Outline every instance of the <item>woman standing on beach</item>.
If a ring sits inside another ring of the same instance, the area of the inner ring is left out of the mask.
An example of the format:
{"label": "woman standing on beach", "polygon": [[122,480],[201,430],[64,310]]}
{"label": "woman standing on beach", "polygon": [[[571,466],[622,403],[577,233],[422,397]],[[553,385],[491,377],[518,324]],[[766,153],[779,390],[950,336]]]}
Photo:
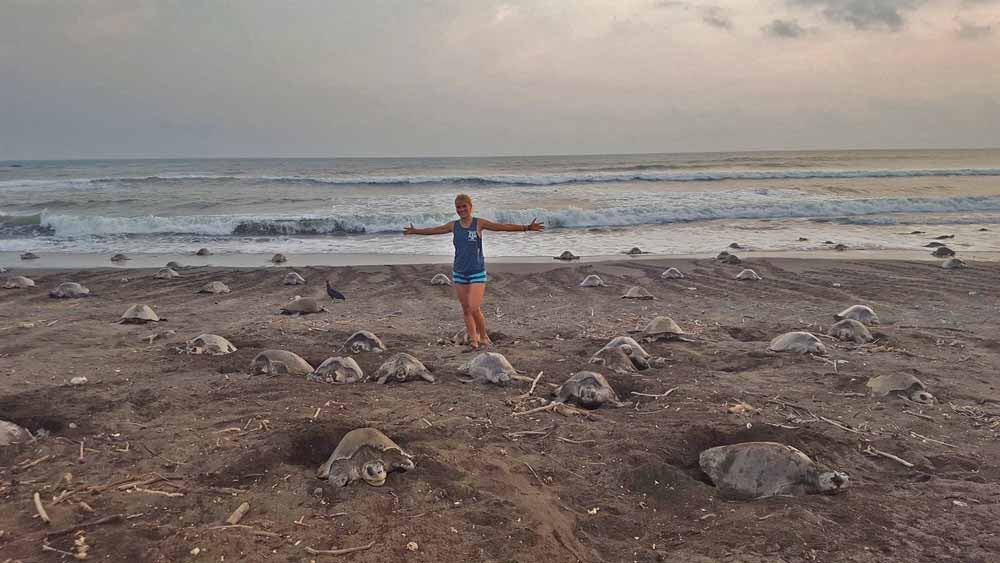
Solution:
{"label": "woman standing on beach", "polygon": [[475,351],[482,345],[491,343],[486,330],[485,319],[480,309],[487,281],[482,242],[482,232],[486,230],[497,231],[542,231],[545,225],[534,220],[527,225],[498,223],[472,216],[472,198],[464,193],[455,197],[455,210],[460,219],[432,228],[415,228],[412,224],[404,230],[404,235],[432,235],[452,233],[455,252],[452,277],[458,298],[461,304],[469,342]]}

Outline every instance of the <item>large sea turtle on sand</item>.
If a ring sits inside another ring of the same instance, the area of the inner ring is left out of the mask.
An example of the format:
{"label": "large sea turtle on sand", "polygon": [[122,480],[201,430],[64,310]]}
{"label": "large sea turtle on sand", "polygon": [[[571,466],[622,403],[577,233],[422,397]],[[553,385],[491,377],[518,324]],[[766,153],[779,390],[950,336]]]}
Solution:
{"label": "large sea turtle on sand", "polygon": [[153,278],[160,279],[171,279],[180,277],[180,274],[172,268],[162,268],[155,273]]}
{"label": "large sea turtle on sand", "polygon": [[599,276],[595,274],[591,274],[586,276],[579,285],[581,287],[606,287],[607,285]]}
{"label": "large sea turtle on sand", "polygon": [[517,372],[510,363],[502,354],[491,352],[484,352],[477,355],[459,368],[459,373],[469,378],[459,380],[465,383],[477,382],[504,385],[509,383],[512,377],[516,376]]}
{"label": "large sea turtle on sand", "polygon": [[184,268],[181,264],[175,261],[169,261],[165,266],[165,268],[176,270]]}
{"label": "large sea turtle on sand", "polygon": [[53,289],[49,291],[49,296],[53,298],[79,298],[92,296],[90,290],[81,284],[74,282],[63,282]]}
{"label": "large sea turtle on sand", "polygon": [[197,293],[222,294],[227,294],[231,292],[231,290],[225,283],[218,281],[213,281],[207,283],[200,288]]}
{"label": "large sea turtle on sand", "polygon": [[894,395],[903,397],[922,404],[933,404],[935,399],[927,390],[922,381],[910,374],[898,372],[892,373],[871,378],[866,385],[874,396],[883,396]]}
{"label": "large sea turtle on sand", "polygon": [[628,336],[617,336],[608,341],[604,348],[624,348],[627,354],[638,370],[648,369],[651,356],[636,340]]}
{"label": "large sea turtle on sand", "polygon": [[798,449],[784,444],[772,442],[745,442],[736,444],[714,447],[703,451],[699,457],[699,464],[702,470],[719,490],[721,496],[728,499],[747,500],[771,497],[778,495],[797,495],[839,492],[848,486],[849,478],[845,473],[824,470]]}
{"label": "large sea turtle on sand", "polygon": [[186,342],[184,347],[181,351],[188,354],[223,355],[229,354],[238,350],[229,340],[221,336],[212,334],[202,334]]}
{"label": "large sea turtle on sand", "polygon": [[625,254],[630,255],[637,255],[648,254],[648,252],[646,252],[642,251],[639,247],[632,247],[631,249],[625,252]]}
{"label": "large sea turtle on sand", "polygon": [[305,360],[293,352],[282,350],[265,350],[256,355],[249,366],[250,375],[263,374],[273,376],[283,375],[306,376],[314,371],[313,367]]}
{"label": "large sea turtle on sand", "polygon": [[758,281],[764,279],[752,269],[745,269],[735,276],[735,279],[741,281]]}
{"label": "large sea turtle on sand", "polygon": [[579,256],[574,255],[573,253],[567,250],[568,251],[564,251],[559,255],[553,258],[555,259],[567,261],[579,259]]}
{"label": "large sea turtle on sand", "polygon": [[364,374],[362,369],[353,358],[347,357],[330,357],[325,360],[316,370],[306,376],[306,380],[325,383],[336,384],[350,384],[364,379]]}
{"label": "large sea turtle on sand", "polygon": [[23,443],[30,442],[33,438],[30,431],[18,425],[8,421],[0,420],[0,446],[6,446]]}
{"label": "large sea turtle on sand", "polygon": [[208,256],[212,254],[213,253],[206,248],[201,248],[194,253],[194,254],[198,256]]}
{"label": "large sea turtle on sand", "polygon": [[880,321],[877,315],[870,307],[863,305],[854,305],[834,315],[835,320],[850,319],[856,320],[867,325],[878,325]]}
{"label": "large sea turtle on sand", "polygon": [[14,276],[3,281],[2,288],[5,289],[21,289],[35,287],[35,282],[29,278],[24,276]]}
{"label": "large sea turtle on sand", "polygon": [[126,310],[117,322],[124,324],[144,324],[150,322],[156,322],[166,320],[159,318],[152,308],[144,304],[134,304]]}
{"label": "large sea turtle on sand", "polygon": [[278,264],[287,262],[287,258],[286,256],[280,253],[278,253],[273,255],[273,257],[269,260],[273,263]]}
{"label": "large sea turtle on sand", "polygon": [[685,277],[683,273],[675,267],[671,267],[661,273],[660,277],[663,279],[684,279]]}
{"label": "large sea turtle on sand", "polygon": [[945,260],[941,265],[942,268],[947,269],[957,269],[966,268],[967,264],[962,260],[956,257],[952,257]]}
{"label": "large sea turtle on sand", "polygon": [[24,253],[20,255],[20,259],[23,260],[30,260],[39,259],[39,256],[30,251]]}
{"label": "large sea turtle on sand", "polygon": [[725,264],[731,264],[733,265],[742,263],[742,260],[737,256],[726,251],[722,251],[717,255],[716,259]]}
{"label": "large sea turtle on sand", "polygon": [[940,242],[931,242],[923,246],[926,248],[936,248],[940,247],[945,246],[945,244]]}
{"label": "large sea turtle on sand", "polygon": [[827,334],[839,340],[853,342],[857,344],[864,344],[872,341],[874,338],[868,328],[862,323],[853,319],[843,319],[833,324]]}
{"label": "large sea turtle on sand", "polygon": [[640,286],[632,286],[623,296],[622,294],[622,299],[649,300],[653,300],[654,296],[650,294],[648,290]]}
{"label": "large sea turtle on sand", "polygon": [[386,349],[384,344],[378,336],[371,332],[366,330],[361,330],[352,334],[345,343],[344,347],[352,353],[370,352],[383,353]]}
{"label": "large sea turtle on sand", "polygon": [[589,363],[604,366],[605,369],[616,373],[625,375],[634,373],[639,369],[636,364],[632,359],[632,348],[628,345],[621,345],[621,346],[609,348],[605,347],[601,349],[590,358]]}
{"label": "large sea turtle on sand", "polygon": [[797,331],[785,333],[774,338],[770,343],[768,347],[768,351],[777,352],[802,353],[826,354],[826,349],[822,342],[814,335],[808,332],[803,332]]}
{"label": "large sea turtle on sand", "polygon": [[301,275],[296,272],[288,272],[283,279],[283,285],[303,285],[307,282]]}
{"label": "large sea turtle on sand", "polygon": [[569,378],[554,391],[555,398],[553,402],[562,403],[574,403],[586,409],[595,409],[607,404],[617,407],[628,405],[620,401],[613,388],[609,385],[604,376],[596,372],[580,371]]}
{"label": "large sea turtle on sand", "polygon": [[942,246],[935,249],[931,254],[936,257],[942,258],[955,256],[956,252],[946,246]]}
{"label": "large sea turtle on sand", "polygon": [[130,258],[124,254],[114,254],[110,259],[110,261],[115,262],[115,263],[130,260]]}
{"label": "large sea turtle on sand", "polygon": [[345,486],[354,481],[361,480],[373,486],[382,486],[385,482],[388,474],[397,471],[408,471],[415,467],[412,457],[393,441],[380,431],[374,428],[362,428],[350,431],[341,440],[328,460],[319,467],[316,477],[326,480],[339,487]]}
{"label": "large sea turtle on sand", "polygon": [[430,281],[430,285],[445,286],[452,286],[452,280],[446,275],[442,273],[436,273]]}
{"label": "large sea turtle on sand", "polygon": [[646,341],[668,340],[680,340],[690,342],[694,340],[688,337],[685,332],[672,318],[665,316],[657,316],[644,325],[631,332],[641,333],[643,337]]}
{"label": "large sea turtle on sand", "polygon": [[405,382],[420,379],[433,383],[435,378],[424,365],[415,357],[407,353],[401,352],[396,354],[380,366],[375,375],[378,384],[383,384],[391,382]]}
{"label": "large sea turtle on sand", "polygon": [[300,297],[281,307],[280,312],[282,314],[293,315],[297,316],[322,312],[327,312],[326,308],[320,305],[316,299],[309,297]]}

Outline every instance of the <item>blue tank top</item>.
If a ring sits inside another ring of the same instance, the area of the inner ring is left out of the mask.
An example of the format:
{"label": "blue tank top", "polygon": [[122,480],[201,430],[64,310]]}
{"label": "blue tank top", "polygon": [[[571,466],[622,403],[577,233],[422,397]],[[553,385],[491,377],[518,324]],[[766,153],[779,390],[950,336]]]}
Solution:
{"label": "blue tank top", "polygon": [[453,242],[455,249],[455,254],[453,266],[453,271],[460,274],[467,275],[485,272],[485,262],[483,254],[481,237],[477,230],[478,222],[477,218],[473,218],[469,228],[462,228],[460,219],[453,222]]}

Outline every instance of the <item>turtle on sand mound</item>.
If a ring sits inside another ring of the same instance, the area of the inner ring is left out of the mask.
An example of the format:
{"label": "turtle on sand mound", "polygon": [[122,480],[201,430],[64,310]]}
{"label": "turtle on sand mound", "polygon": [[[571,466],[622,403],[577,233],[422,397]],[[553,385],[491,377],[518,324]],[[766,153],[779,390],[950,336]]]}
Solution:
{"label": "turtle on sand mound", "polygon": [[475,382],[502,385],[508,384],[517,373],[511,364],[502,354],[491,352],[483,352],[474,357],[459,368],[459,373],[469,377],[468,379],[458,379],[464,383],[471,383]]}
{"label": "turtle on sand mound", "polygon": [[844,251],[848,250],[848,246],[844,244],[840,243],[834,246],[834,250],[839,251]]}
{"label": "turtle on sand mound", "polygon": [[81,284],[74,282],[64,282],[49,292],[49,296],[53,298],[79,298],[92,296],[90,290]]}
{"label": "turtle on sand mound", "polygon": [[380,366],[375,375],[378,384],[384,384],[390,382],[404,382],[414,380],[419,378],[433,383],[436,379],[419,360],[413,356],[407,353],[400,352],[396,354]]}
{"label": "turtle on sand mound", "polygon": [[278,264],[287,262],[287,259],[284,254],[278,253],[274,255],[273,256],[270,260],[273,263]]}
{"label": "turtle on sand mound", "polygon": [[714,447],[703,451],[699,457],[700,468],[718,489],[722,497],[737,500],[747,500],[765,498],[779,495],[830,494],[839,492],[848,486],[849,479],[846,473],[824,470],[798,449],[784,444],[772,442],[745,442],[731,445]]}
{"label": "turtle on sand mound", "polygon": [[626,336],[618,336],[611,339],[604,347],[604,349],[619,348],[623,348],[637,369],[642,370],[648,368],[651,356],[637,341],[630,337]]}
{"label": "turtle on sand mound", "polygon": [[574,255],[573,253],[567,250],[568,251],[564,251],[559,255],[553,258],[555,259],[567,261],[579,259],[579,256]]}
{"label": "turtle on sand mound", "polygon": [[879,319],[875,312],[870,307],[863,305],[854,305],[834,315],[835,320],[850,319],[855,320],[867,325],[879,325]]}
{"label": "turtle on sand mound", "polygon": [[695,341],[686,335],[686,334],[672,318],[665,316],[657,316],[640,328],[637,328],[634,332],[641,333],[646,341],[669,340],[679,340],[687,342]]}
{"label": "turtle on sand mound", "polygon": [[169,261],[165,266],[165,268],[176,270],[181,269],[184,267],[179,263],[175,261]]}
{"label": "turtle on sand mound", "polygon": [[153,278],[160,279],[171,279],[175,278],[180,277],[180,274],[171,268],[162,268],[155,273]]}
{"label": "turtle on sand mound", "polygon": [[862,323],[853,319],[843,319],[833,324],[827,333],[838,340],[847,341],[851,341],[857,344],[864,344],[872,341],[874,338],[868,328]]}
{"label": "turtle on sand mound", "polygon": [[306,283],[306,281],[301,275],[296,272],[288,272],[283,279],[283,285],[302,285]]}
{"label": "turtle on sand mound", "polygon": [[735,279],[741,281],[758,281],[764,279],[753,270],[751,269],[745,269],[735,276]]}
{"label": "turtle on sand mound", "polygon": [[663,279],[684,279],[685,277],[683,273],[675,267],[670,267],[659,276]]}
{"label": "turtle on sand mound", "polygon": [[212,254],[207,248],[201,248],[194,253],[194,254],[198,256],[208,256]]}
{"label": "turtle on sand mound", "polygon": [[942,246],[937,248],[932,252],[932,256],[942,258],[955,256],[955,252],[946,246]]}
{"label": "turtle on sand mound", "polygon": [[374,352],[379,353],[383,352],[387,349],[380,338],[370,331],[365,330],[361,330],[352,334],[345,343],[344,347],[353,353],[368,352]]}
{"label": "turtle on sand mound", "polygon": [[40,257],[39,256],[29,251],[24,253],[20,255],[20,259],[23,260],[32,260],[37,259]]}
{"label": "turtle on sand mound", "polygon": [[722,251],[717,255],[716,259],[725,264],[739,264],[743,261],[739,257],[726,251]]}
{"label": "turtle on sand mound", "polygon": [[354,359],[349,357],[330,357],[325,360],[315,371],[307,375],[306,379],[310,381],[333,384],[347,384],[354,383],[363,379],[364,375],[363,371]]}
{"label": "turtle on sand mound", "polygon": [[642,251],[639,247],[632,247],[631,249],[625,252],[625,254],[630,255],[635,255],[648,254],[648,252],[646,252]]}
{"label": "turtle on sand mound", "polygon": [[430,285],[445,286],[452,286],[452,280],[446,275],[442,273],[439,273],[434,275],[430,281]]}
{"label": "turtle on sand mound", "polygon": [[115,262],[120,262],[129,260],[131,259],[127,256],[121,253],[113,255],[110,259],[110,261]]}
{"label": "turtle on sand mound", "polygon": [[150,322],[157,322],[167,320],[159,318],[152,308],[143,304],[134,304],[126,310],[117,322],[123,324],[144,324]]}
{"label": "turtle on sand mound", "polygon": [[789,332],[778,336],[771,341],[768,347],[768,351],[777,352],[804,353],[826,354],[826,349],[822,342],[813,334],[806,332]]}
{"label": "turtle on sand mound", "polygon": [[933,404],[935,399],[926,389],[925,385],[913,375],[897,372],[872,378],[866,384],[872,394],[883,397],[888,395],[901,396],[912,401],[923,404]]}
{"label": "turtle on sand mound", "polygon": [[555,398],[553,402],[558,403],[574,403],[586,409],[595,409],[607,404],[617,407],[628,406],[628,403],[621,402],[613,389],[601,374],[588,371],[582,371],[573,375],[554,391]]}
{"label": "turtle on sand mound", "polygon": [[967,268],[967,264],[962,260],[958,258],[952,257],[944,261],[941,265],[942,268],[947,269],[956,269]]}
{"label": "turtle on sand mound", "polygon": [[31,287],[35,287],[35,282],[29,278],[22,276],[15,276],[4,280],[2,287],[4,289],[22,289]]}
{"label": "turtle on sand mound", "polygon": [[412,470],[415,466],[411,456],[379,430],[372,428],[362,428],[350,431],[341,440],[327,461],[320,466],[317,472],[317,478],[329,481],[336,486],[343,487],[354,481],[362,480],[372,486],[383,486],[389,473]]}
{"label": "turtle on sand mound", "polygon": [[250,375],[262,374],[273,376],[285,375],[298,376],[305,376],[314,371],[313,367],[305,360],[293,352],[282,350],[265,350],[256,355],[249,366]]}
{"label": "turtle on sand mound", "polygon": [[181,351],[188,354],[203,355],[225,355],[237,351],[237,348],[228,340],[224,337],[212,334],[202,334],[186,342],[184,347]]}
{"label": "turtle on sand mound", "polygon": [[649,293],[646,289],[640,286],[632,286],[623,296],[622,294],[622,299],[651,300],[655,297]]}
{"label": "turtle on sand mound", "polygon": [[625,375],[634,373],[639,369],[636,364],[632,359],[632,348],[628,345],[609,348],[605,347],[600,350],[590,358],[589,363],[597,365],[602,365],[606,369],[615,373]]}
{"label": "turtle on sand mound", "polygon": [[8,421],[0,420],[0,446],[7,446],[22,443],[30,442],[33,438],[30,432],[26,429],[18,425]]}
{"label": "turtle on sand mound", "polygon": [[221,294],[227,294],[231,292],[230,288],[222,282],[216,281],[205,283],[198,291],[198,293]]}
{"label": "turtle on sand mound", "polygon": [[607,285],[597,274],[592,274],[587,276],[583,279],[579,285],[581,287],[607,287]]}
{"label": "turtle on sand mound", "polygon": [[281,307],[280,312],[282,314],[297,316],[322,312],[327,312],[326,308],[320,305],[316,299],[309,297],[300,297]]}
{"label": "turtle on sand mound", "polygon": [[940,247],[945,246],[945,244],[940,242],[931,242],[923,246],[926,248],[936,248]]}

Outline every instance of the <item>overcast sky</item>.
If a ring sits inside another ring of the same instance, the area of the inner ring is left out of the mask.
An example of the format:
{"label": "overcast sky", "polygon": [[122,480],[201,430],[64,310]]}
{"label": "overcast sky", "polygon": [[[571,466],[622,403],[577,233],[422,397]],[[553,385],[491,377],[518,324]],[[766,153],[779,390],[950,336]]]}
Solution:
{"label": "overcast sky", "polygon": [[147,0],[0,0],[0,159],[114,157],[501,155],[833,148],[1000,147],[1000,0],[741,0],[710,2],[678,0],[397,1]]}

